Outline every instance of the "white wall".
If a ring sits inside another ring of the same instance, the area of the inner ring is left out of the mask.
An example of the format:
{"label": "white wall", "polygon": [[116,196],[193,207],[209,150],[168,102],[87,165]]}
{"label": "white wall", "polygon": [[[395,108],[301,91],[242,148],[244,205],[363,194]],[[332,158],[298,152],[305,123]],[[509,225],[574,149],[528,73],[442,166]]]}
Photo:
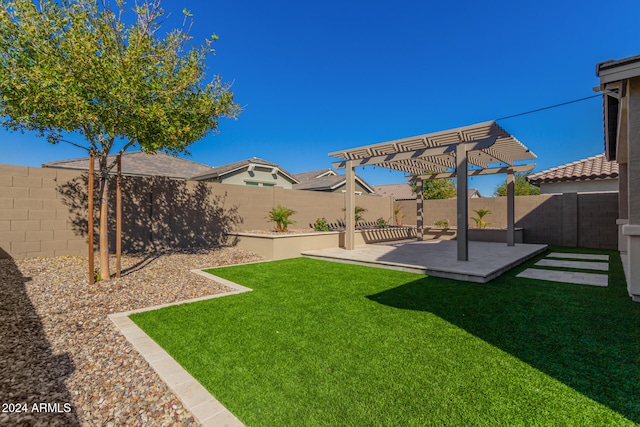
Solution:
{"label": "white wall", "polygon": [[607,192],[611,191],[618,192],[618,179],[599,179],[597,180],[578,181],[549,183],[544,183],[540,184],[540,189],[542,194],[578,193],[589,192]]}

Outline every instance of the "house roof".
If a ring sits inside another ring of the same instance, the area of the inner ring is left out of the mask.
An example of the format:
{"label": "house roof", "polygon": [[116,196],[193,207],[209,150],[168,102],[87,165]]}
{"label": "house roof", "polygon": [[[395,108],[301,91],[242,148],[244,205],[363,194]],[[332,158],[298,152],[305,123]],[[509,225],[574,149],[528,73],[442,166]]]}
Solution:
{"label": "house roof", "polygon": [[[195,174],[202,174],[210,172],[214,169],[207,165],[160,152],[152,154],[139,151],[125,152],[122,156],[122,172],[124,175],[137,176],[162,176],[180,179],[188,179]],[[79,158],[50,162],[42,164],[42,167],[66,169],[79,170],[89,170],[89,157]],[[109,164],[116,160],[116,155],[109,155],[108,160]],[[96,158],[94,167],[98,170],[98,161]]]}
{"label": "house roof", "polygon": [[474,188],[469,188],[468,191],[468,197],[471,198],[475,196],[479,198],[483,197],[482,196],[478,189]]}
{"label": "house roof", "polygon": [[528,176],[527,179],[530,183],[538,186],[543,183],[592,180],[605,179],[613,179],[618,177],[618,162],[606,160],[604,153],[591,157],[556,167]]}
{"label": "house roof", "polygon": [[330,168],[325,168],[327,169],[323,169],[306,172],[295,174],[293,175],[300,183],[315,179],[321,176],[332,175],[338,175],[334,170]]}
{"label": "house roof", "polygon": [[[325,191],[332,190],[346,183],[346,176],[338,174],[331,168],[321,170],[306,172],[294,175],[297,178],[302,178],[298,183],[293,185],[293,189],[298,190],[306,190]],[[363,179],[356,175],[355,180],[363,187],[371,193],[375,192],[373,188],[366,183]]]}
{"label": "house roof", "polygon": [[235,172],[251,165],[263,166],[269,168],[277,168],[280,173],[290,179],[294,184],[299,181],[291,174],[279,166],[278,164],[255,157],[243,160],[211,168],[212,170],[203,174],[195,175],[190,179],[197,180],[202,180],[216,178]]}
{"label": "house roof", "polygon": [[378,195],[392,197],[396,200],[414,200],[416,197],[412,190],[411,184],[407,183],[400,184],[389,184],[383,185],[373,186],[373,188]]}

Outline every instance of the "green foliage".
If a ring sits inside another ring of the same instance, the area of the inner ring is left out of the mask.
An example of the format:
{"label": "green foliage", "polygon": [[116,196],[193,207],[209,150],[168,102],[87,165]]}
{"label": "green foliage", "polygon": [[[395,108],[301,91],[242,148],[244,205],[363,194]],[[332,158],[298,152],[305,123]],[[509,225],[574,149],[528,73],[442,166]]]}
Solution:
{"label": "green foliage", "polygon": [[381,217],[377,219],[374,226],[376,228],[387,228],[388,226],[388,222],[383,218]]}
{"label": "green foliage", "polygon": [[[97,156],[100,180],[99,197],[102,212],[107,212],[106,178],[116,161],[109,163],[107,157],[116,145],[121,146],[120,153],[137,144],[144,152],[166,151],[173,153],[186,152],[189,145],[217,129],[219,117],[237,117],[240,111],[229,85],[216,75],[206,84],[207,75],[206,58],[215,52],[212,47],[215,36],[197,47],[185,28],[159,31],[164,13],[159,0],[136,2],[132,14],[123,1],[70,0],[62,2],[55,0],[14,0],[0,2],[0,125],[11,131],[33,131],[51,143],[67,142]],[[108,259],[108,242],[101,238],[101,256]],[[101,263],[102,278],[108,279],[108,263]],[[106,237],[106,214],[99,217]],[[184,27],[190,14],[186,9]]]}
{"label": "green foliage", "polygon": [[[456,197],[457,192],[455,183],[453,179],[434,179],[432,180],[427,180],[423,181],[423,199],[447,199]],[[417,185],[413,182],[412,187],[413,194],[415,194],[417,190]],[[431,173],[428,170],[427,173]]]}
{"label": "green foliage", "polygon": [[476,225],[476,228],[485,228],[492,223],[489,223],[484,221],[484,217],[492,212],[487,209],[483,208],[476,210],[473,211],[479,216],[470,218],[475,221]]}
{"label": "green foliage", "polygon": [[435,220],[434,224],[436,227],[443,228],[447,228],[449,227],[449,223],[448,219],[441,219],[436,221]]}
{"label": "green foliage", "polygon": [[[514,173],[514,196],[540,195],[540,188],[533,185],[528,182],[527,177],[534,171],[530,171],[521,173],[519,172]],[[494,196],[507,196],[507,182],[506,178],[500,185],[498,185],[494,191]]]}
{"label": "green foliage", "polygon": [[73,0],[62,3],[51,0],[44,0],[37,6],[30,0],[14,0],[0,4],[0,122],[6,129],[35,131],[54,144],[63,140],[63,132],[78,132],[87,142],[82,147],[106,155],[118,139],[130,145],[137,143],[145,153],[157,151],[183,152],[191,144],[217,128],[219,117],[234,117],[240,112],[227,85],[217,75],[208,85],[201,82],[206,76],[205,60],[213,51],[210,39],[201,47],[192,47],[191,36],[181,29],[172,30],[163,38],[156,38],[164,12],[157,2],[141,3],[134,8],[133,24],[127,24],[120,16],[127,16],[124,4],[113,10],[108,6],[99,6],[95,0]]}
{"label": "green foliage", "polygon": [[364,208],[359,206],[355,206],[354,210],[354,214],[355,220],[356,225],[365,218],[363,214],[368,210]]}
{"label": "green foliage", "polygon": [[405,217],[405,216],[402,211],[402,209],[403,208],[397,207],[395,208],[394,209],[394,213],[395,223],[397,226],[401,226],[403,225],[403,221]]}
{"label": "green foliage", "polygon": [[276,206],[278,207],[273,207],[268,213],[268,217],[270,221],[276,223],[276,228],[277,232],[286,232],[288,226],[296,223],[289,217],[297,212],[281,205]]}
{"label": "green foliage", "polygon": [[323,217],[316,219],[316,220],[313,226],[314,230],[317,231],[327,232],[331,230],[328,224],[326,219]]}
{"label": "green foliage", "polygon": [[[355,223],[356,225],[365,218],[363,215],[368,210],[364,208],[356,205],[354,209],[354,213]],[[346,208],[342,208],[343,212],[346,211]]]}

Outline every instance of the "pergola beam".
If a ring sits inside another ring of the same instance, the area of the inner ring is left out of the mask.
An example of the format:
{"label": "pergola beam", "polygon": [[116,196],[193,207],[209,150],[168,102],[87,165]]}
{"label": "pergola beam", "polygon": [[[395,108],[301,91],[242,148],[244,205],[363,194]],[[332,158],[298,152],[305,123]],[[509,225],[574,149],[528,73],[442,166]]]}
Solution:
{"label": "pergola beam", "polygon": [[[496,174],[505,174],[510,171],[515,172],[526,172],[532,170],[535,165],[531,164],[526,165],[510,166],[492,168],[467,170],[467,175],[472,176]],[[448,172],[446,173],[428,174],[417,176],[407,177],[406,179],[410,181],[453,178],[456,177],[456,172]]]}
{"label": "pergola beam", "polygon": [[[426,157],[438,156],[448,154],[455,154],[458,146],[463,145],[467,152],[485,149],[493,145],[499,136],[490,136],[479,140],[466,142],[466,141],[454,143],[433,147],[422,148],[414,150],[400,152],[348,160],[352,160],[355,167],[361,166],[376,165],[404,160],[420,159]],[[347,164],[347,160],[332,163],[332,166],[337,169],[345,168]]]}

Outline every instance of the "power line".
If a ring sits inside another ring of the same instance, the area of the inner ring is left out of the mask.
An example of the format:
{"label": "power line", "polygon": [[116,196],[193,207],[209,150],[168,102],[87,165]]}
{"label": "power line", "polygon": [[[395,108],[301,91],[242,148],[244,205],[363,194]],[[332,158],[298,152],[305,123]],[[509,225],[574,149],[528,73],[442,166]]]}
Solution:
{"label": "power line", "polygon": [[508,116],[496,119],[494,120],[498,121],[529,114],[558,107],[570,104],[575,103],[594,98],[602,96],[601,94],[597,94],[591,96],[570,101],[550,106],[529,111]]}

